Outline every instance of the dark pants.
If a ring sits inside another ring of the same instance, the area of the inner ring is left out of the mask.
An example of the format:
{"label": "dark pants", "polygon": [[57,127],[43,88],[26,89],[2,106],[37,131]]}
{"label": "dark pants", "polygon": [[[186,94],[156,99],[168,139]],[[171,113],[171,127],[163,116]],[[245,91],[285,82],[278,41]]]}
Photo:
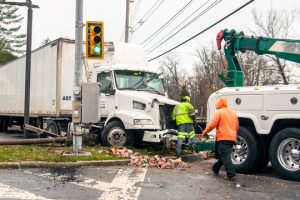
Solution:
{"label": "dark pants", "polygon": [[232,148],[235,143],[232,141],[218,141],[217,144],[218,152],[214,152],[217,153],[218,153],[218,161],[213,165],[212,170],[214,172],[217,174],[218,174],[220,169],[222,165],[224,165],[227,176],[228,177],[232,177],[236,176],[236,173],[231,160],[231,156]]}

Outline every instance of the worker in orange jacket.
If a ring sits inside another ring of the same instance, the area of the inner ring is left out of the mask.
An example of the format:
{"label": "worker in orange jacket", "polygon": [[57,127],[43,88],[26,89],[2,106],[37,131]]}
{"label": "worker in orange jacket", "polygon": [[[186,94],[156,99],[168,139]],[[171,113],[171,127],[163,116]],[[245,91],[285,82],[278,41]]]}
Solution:
{"label": "worker in orange jacket", "polygon": [[217,151],[218,157],[218,161],[213,165],[212,170],[215,175],[218,175],[220,169],[223,164],[227,175],[224,179],[231,180],[236,180],[236,173],[231,160],[231,156],[232,148],[235,143],[239,126],[237,114],[227,106],[227,99],[224,97],[220,97],[216,102],[216,111],[208,125],[202,133],[201,137],[206,137],[209,132],[215,128],[216,128],[216,139]]}

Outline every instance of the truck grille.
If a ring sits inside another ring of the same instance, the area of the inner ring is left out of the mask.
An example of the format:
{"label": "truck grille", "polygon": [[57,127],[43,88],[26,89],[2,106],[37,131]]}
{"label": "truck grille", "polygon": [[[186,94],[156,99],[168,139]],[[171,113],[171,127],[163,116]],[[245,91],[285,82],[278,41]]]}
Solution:
{"label": "truck grille", "polygon": [[160,122],[161,130],[170,129],[176,129],[176,122],[172,120],[172,112],[175,105],[161,105],[159,106],[160,116]]}

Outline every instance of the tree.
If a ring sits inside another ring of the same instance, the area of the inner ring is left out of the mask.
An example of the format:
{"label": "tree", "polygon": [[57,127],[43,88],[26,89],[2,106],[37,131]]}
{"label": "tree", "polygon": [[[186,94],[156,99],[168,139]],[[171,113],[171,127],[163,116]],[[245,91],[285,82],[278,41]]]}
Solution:
{"label": "tree", "polygon": [[[260,14],[257,13],[255,9],[252,11],[253,17],[256,27],[256,29],[251,31],[254,35],[258,36],[262,36],[274,38],[287,38],[289,35],[291,31],[292,25],[294,23],[295,15],[296,11],[289,13],[283,11],[279,12],[271,8],[268,12],[266,16],[267,17],[264,17]],[[266,55],[273,64],[274,67],[273,70],[278,72],[281,77],[284,84],[288,84],[289,80],[289,77],[287,73],[288,71],[287,62],[278,58],[274,56]]]}
{"label": "tree", "polygon": [[165,85],[168,92],[169,97],[172,99],[180,101],[181,87],[179,72],[178,65],[179,67],[179,58],[174,54],[170,54],[166,56],[159,62],[160,64],[160,68],[162,71],[164,75],[165,79]]}
{"label": "tree", "polygon": [[200,110],[200,116],[206,114],[206,109],[207,101],[210,95],[217,90],[223,87],[222,82],[218,79],[218,74],[221,73],[224,61],[222,56],[221,58],[212,44],[212,48],[210,49],[206,47],[200,47],[195,50],[196,60],[194,64],[194,77],[190,77],[189,80],[190,80],[191,96],[194,97],[194,107]]}
{"label": "tree", "polygon": [[25,47],[26,41],[26,34],[20,34],[18,33],[21,27],[21,23],[23,19],[17,12],[19,8],[15,6],[9,5],[0,5],[0,51],[2,55],[6,55],[7,53],[8,52],[12,54],[17,53],[15,54],[20,54],[25,52],[24,45]]}
{"label": "tree", "polygon": [[7,51],[4,51],[0,52],[0,65],[6,64],[7,63],[15,59],[16,58],[17,58],[16,56]]}
{"label": "tree", "polygon": [[44,46],[45,45],[51,41],[48,36],[47,38],[45,38],[42,42],[40,46]]}

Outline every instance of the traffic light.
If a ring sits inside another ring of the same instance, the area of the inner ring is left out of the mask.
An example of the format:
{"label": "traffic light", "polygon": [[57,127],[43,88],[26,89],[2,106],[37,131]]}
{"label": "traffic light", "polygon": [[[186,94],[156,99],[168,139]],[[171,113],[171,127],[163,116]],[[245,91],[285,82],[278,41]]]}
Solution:
{"label": "traffic light", "polygon": [[97,21],[87,21],[86,24],[86,58],[89,59],[97,59],[99,60],[104,59],[104,26],[103,22]]}

